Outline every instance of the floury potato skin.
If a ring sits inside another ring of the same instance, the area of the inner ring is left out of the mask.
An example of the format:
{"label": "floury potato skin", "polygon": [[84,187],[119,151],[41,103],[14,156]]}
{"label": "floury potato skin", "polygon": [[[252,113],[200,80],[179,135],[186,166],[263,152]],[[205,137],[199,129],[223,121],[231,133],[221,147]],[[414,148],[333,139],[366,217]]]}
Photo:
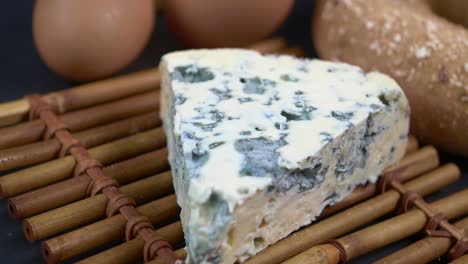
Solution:
{"label": "floury potato skin", "polygon": [[181,215],[190,263],[226,263],[243,262],[268,246],[314,220],[326,206],[336,203],[351,193],[357,185],[375,181],[384,168],[399,161],[404,154],[409,128],[409,109],[407,99],[395,81],[380,73],[364,73],[360,68],[346,64],[281,56],[263,56],[257,52],[238,49],[217,49],[213,50],[193,50],[170,53],[162,58],[160,69],[162,76],[162,94],[161,115],[168,140],[169,156],[178,203],[182,209]]}

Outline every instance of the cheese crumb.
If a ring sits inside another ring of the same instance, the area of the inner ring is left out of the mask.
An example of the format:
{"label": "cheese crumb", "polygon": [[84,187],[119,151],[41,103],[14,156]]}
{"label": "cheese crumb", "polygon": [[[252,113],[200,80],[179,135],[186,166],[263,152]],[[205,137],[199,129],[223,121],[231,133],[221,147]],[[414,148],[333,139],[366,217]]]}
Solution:
{"label": "cheese crumb", "polygon": [[468,63],[465,63],[464,65],[464,69],[467,74],[468,72]]}
{"label": "cheese crumb", "polygon": [[371,21],[367,21],[366,26],[368,29],[372,29],[374,27],[374,23]]}
{"label": "cheese crumb", "polygon": [[425,47],[422,47],[418,49],[415,54],[416,58],[421,59],[423,59],[429,57],[431,54],[429,50]]}
{"label": "cheese crumb", "polygon": [[394,41],[397,43],[400,43],[401,39],[401,38],[400,34],[396,34],[394,37]]}

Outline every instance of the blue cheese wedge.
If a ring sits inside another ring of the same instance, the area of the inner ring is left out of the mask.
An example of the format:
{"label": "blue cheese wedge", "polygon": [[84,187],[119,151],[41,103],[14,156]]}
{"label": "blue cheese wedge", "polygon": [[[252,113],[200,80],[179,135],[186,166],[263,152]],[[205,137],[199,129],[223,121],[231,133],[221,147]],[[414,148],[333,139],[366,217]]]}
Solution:
{"label": "blue cheese wedge", "polygon": [[256,52],[238,49],[220,49],[216,50],[193,50],[170,53],[163,57],[160,68],[163,77],[161,114],[167,136],[170,160],[178,203],[182,209],[181,215],[190,263],[227,263],[242,262],[292,232],[314,220],[326,206],[334,204],[350,194],[357,185],[375,181],[384,168],[397,162],[404,154],[409,124],[409,108],[407,100],[397,83],[385,75],[374,72],[366,74],[359,68],[347,64],[280,56],[263,56]]}

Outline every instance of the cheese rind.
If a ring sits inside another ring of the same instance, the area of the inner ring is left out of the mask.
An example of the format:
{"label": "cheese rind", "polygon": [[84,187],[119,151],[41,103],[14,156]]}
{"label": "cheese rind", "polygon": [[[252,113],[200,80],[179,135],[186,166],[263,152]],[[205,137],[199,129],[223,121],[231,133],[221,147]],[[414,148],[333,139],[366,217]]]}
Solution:
{"label": "cheese rind", "polygon": [[287,56],[263,56],[256,52],[237,49],[220,49],[216,50],[194,50],[170,53],[163,57],[160,67],[162,75],[162,93],[161,114],[168,141],[169,155],[178,203],[182,209],[181,216],[189,255],[188,260],[194,263],[231,263],[243,261],[302,226],[314,220],[326,206],[341,200],[360,184],[375,180],[384,168],[398,161],[404,153],[408,131],[409,108],[405,95],[392,79],[379,73],[365,73],[357,67],[345,64],[295,58]]}

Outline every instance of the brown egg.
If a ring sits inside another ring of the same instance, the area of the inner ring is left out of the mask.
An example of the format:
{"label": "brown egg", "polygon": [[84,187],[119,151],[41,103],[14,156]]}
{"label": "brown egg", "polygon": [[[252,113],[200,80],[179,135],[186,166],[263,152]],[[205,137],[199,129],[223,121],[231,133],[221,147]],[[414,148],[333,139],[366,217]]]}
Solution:
{"label": "brown egg", "polygon": [[217,47],[240,46],[251,44],[266,37],[277,29],[287,17],[294,3],[294,0],[183,0],[170,0],[165,2],[165,14],[167,18],[169,26],[179,40],[190,46],[197,47]]}
{"label": "brown egg", "polygon": [[75,0],[71,1],[55,0],[36,0],[33,16],[33,34],[35,43],[40,56],[52,70],[68,79],[84,81],[105,77],[122,69],[134,60],[144,48],[150,37],[153,30],[156,13],[154,0]]}

